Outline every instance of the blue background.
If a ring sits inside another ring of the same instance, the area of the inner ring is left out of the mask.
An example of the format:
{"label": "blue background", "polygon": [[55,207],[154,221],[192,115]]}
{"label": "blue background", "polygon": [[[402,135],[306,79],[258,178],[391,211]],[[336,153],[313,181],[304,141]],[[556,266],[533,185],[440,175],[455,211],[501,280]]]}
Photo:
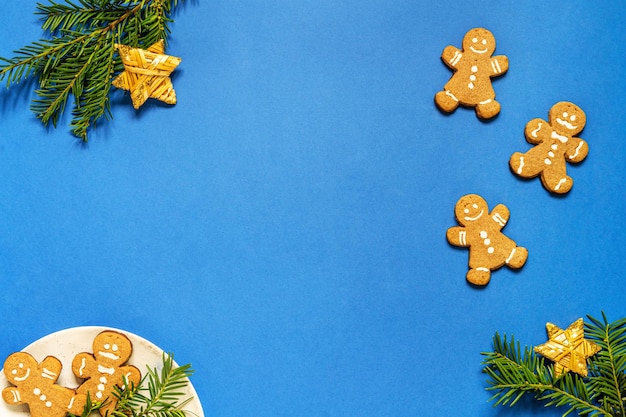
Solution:
{"label": "blue background", "polygon": [[[56,130],[43,128],[28,109],[33,85],[0,92],[0,358],[52,332],[72,326],[103,325],[125,329],[148,339],[197,369],[193,381],[207,416],[520,416],[557,416],[563,413],[526,400],[516,408],[491,408],[479,352],[490,350],[494,332],[513,334],[527,346],[544,343],[546,321],[565,327],[579,317],[606,313],[611,321],[624,317],[625,148],[626,132],[624,51],[626,10],[621,2],[527,2],[370,0],[188,1],[177,11],[167,52],[184,59],[172,77],[179,103],[172,107],[151,101],[137,112],[122,91],[112,91],[112,121],[100,124],[85,147],[67,132],[67,116]],[[546,118],[550,106],[562,100],[576,102],[587,114],[587,126],[580,136],[589,143],[590,154],[582,164],[567,167],[576,184],[565,198],[545,192],[539,180],[521,180],[511,173],[507,163],[512,152],[529,150],[523,134],[525,124],[534,117]],[[466,283],[467,251],[448,245],[444,233],[454,224],[455,201],[468,192],[481,194],[492,207],[503,202],[512,212],[505,233],[530,251],[523,270],[498,269],[487,287],[477,290]],[[470,108],[443,115],[432,100],[452,74],[439,58],[446,44],[460,47],[464,33],[472,27],[486,27],[496,35],[497,53],[509,56],[509,72],[493,81],[502,114],[489,123],[478,120]],[[33,1],[3,3],[0,57],[42,36]]]}

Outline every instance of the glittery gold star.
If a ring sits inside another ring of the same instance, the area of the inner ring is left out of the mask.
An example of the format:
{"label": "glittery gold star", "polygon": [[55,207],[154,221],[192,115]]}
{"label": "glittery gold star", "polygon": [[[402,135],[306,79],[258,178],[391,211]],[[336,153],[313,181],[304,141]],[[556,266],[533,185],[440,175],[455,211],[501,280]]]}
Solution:
{"label": "glittery gold star", "polygon": [[176,104],[176,95],[169,75],[180,63],[182,59],[164,54],[164,41],[160,40],[145,50],[124,45],[115,44],[123,63],[125,70],[116,77],[112,83],[115,87],[129,91],[134,108],[137,109],[146,102],[148,98],[155,98],[169,104]]}
{"label": "glittery gold star", "polygon": [[570,325],[567,329],[563,330],[557,326],[551,323],[547,323],[548,342],[534,348],[535,352],[542,355],[550,360],[554,361],[555,376],[559,376],[568,371],[572,371],[586,378],[588,372],[586,359],[597,353],[601,348],[596,344],[584,338],[584,323],[582,317]]}

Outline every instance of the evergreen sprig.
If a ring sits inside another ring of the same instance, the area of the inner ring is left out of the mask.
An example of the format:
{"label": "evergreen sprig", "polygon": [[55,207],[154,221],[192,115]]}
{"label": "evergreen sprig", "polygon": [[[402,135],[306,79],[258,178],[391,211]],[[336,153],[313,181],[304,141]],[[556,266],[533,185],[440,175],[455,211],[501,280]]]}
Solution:
{"label": "evergreen sprig", "polygon": [[[84,407],[83,411],[80,417],[89,417],[95,412],[99,410],[105,405],[106,405],[106,402],[93,402],[90,397],[89,393],[88,392],[86,403]],[[79,417],[72,414],[73,413],[68,413],[68,417]]]}
{"label": "evergreen sprig", "polygon": [[588,360],[589,370],[587,379],[569,372],[556,378],[553,365],[535,353],[532,348],[526,347],[522,350],[520,343],[512,337],[509,339],[496,333],[493,339],[493,352],[483,352],[483,370],[489,377],[487,390],[495,392],[490,400],[495,401],[495,405],[515,405],[525,394],[532,394],[537,400],[545,402],[545,406],[566,407],[563,417],[574,412],[581,416],[599,416],[626,417],[626,318],[610,323],[603,312],[601,321],[588,315],[585,324],[585,338],[599,345],[602,349]]}
{"label": "evergreen sprig", "polygon": [[115,50],[116,43],[137,47],[147,48],[161,39],[167,43],[170,32],[171,14],[184,0],[66,0],[62,2],[50,0],[48,6],[38,3],[36,14],[41,18],[43,31],[49,36],[14,51],[15,56],[11,58],[0,57],[0,82],[5,80],[7,88],[32,76],[38,77],[39,86],[35,91],[37,98],[32,101],[31,109],[44,125],[52,124],[54,128],[72,96],[74,105],[70,127],[73,134],[86,142],[88,130],[102,117],[111,118],[109,95],[113,76],[124,68]]}
{"label": "evergreen sprig", "polygon": [[[162,367],[160,372],[155,368],[147,367],[147,373],[136,386],[125,381],[125,385],[122,389],[116,386],[113,394],[118,401],[114,411],[108,412],[107,417],[188,417],[191,413],[183,409],[193,398],[183,398],[187,395],[184,390],[188,383],[188,379],[193,373],[191,365],[175,366],[173,355],[164,353]],[[98,402],[93,402],[88,394],[86,403],[81,416],[76,416],[70,413],[68,417],[89,417],[108,403],[108,399]]]}
{"label": "evergreen sprig", "polygon": [[116,408],[108,417],[186,417],[186,412],[182,409],[192,398],[184,399],[185,394],[184,389],[188,383],[188,378],[194,373],[189,364],[176,367],[174,363],[173,356],[164,354],[162,367],[160,372],[155,368],[147,367],[147,373],[136,387],[126,387],[122,389],[116,389],[115,395],[118,401]]}

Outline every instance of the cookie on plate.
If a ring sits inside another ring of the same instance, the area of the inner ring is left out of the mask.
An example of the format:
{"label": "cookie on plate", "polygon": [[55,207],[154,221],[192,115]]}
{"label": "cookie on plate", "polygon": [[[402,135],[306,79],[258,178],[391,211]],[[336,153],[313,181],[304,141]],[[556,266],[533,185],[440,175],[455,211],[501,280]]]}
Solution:
{"label": "cookie on plate", "polygon": [[116,386],[121,389],[127,386],[137,386],[141,379],[141,373],[137,368],[131,365],[125,365],[132,354],[132,343],[127,336],[117,331],[106,330],[95,336],[93,343],[93,353],[80,353],[75,356],[72,362],[72,371],[78,377],[85,380],[77,389],[78,393],[85,394],[89,393],[91,400],[100,402],[105,401],[104,406],[99,411],[102,416],[116,408],[117,400],[114,394]]}
{"label": "cookie on plate", "polygon": [[56,384],[62,368],[61,362],[53,356],[48,356],[40,364],[31,354],[24,352],[18,352],[11,354],[4,362],[4,373],[8,381],[15,386],[5,388],[2,392],[2,396],[5,402],[11,405],[27,404],[32,417],[65,417],[68,412],[77,415],[81,415],[86,402],[86,395],[78,393],[72,389]]}

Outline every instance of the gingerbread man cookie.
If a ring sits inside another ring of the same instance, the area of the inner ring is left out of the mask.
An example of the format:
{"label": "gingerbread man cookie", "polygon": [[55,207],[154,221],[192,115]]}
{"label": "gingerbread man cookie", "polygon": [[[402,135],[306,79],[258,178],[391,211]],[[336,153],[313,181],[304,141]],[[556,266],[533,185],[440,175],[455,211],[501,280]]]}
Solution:
{"label": "gingerbread man cookie", "polygon": [[458,222],[461,226],[450,227],[447,231],[447,239],[452,246],[469,247],[469,270],[466,276],[468,282],[479,286],[487,285],[491,276],[491,271],[506,265],[512,268],[521,268],[527,260],[528,254],[527,249],[517,246],[515,242],[503,234],[501,230],[509,220],[509,209],[500,203],[490,213],[487,202],[479,195],[470,194],[460,198],[455,207],[455,215]]}
{"label": "gingerbread man cookie", "polygon": [[586,123],[586,115],[578,106],[569,102],[559,102],[550,109],[548,121],[537,118],[527,123],[525,130],[525,135],[528,142],[536,145],[524,154],[518,152],[513,154],[510,159],[509,164],[513,172],[519,176],[526,178],[532,178],[539,175],[545,188],[551,192],[559,194],[567,193],[573,187],[573,179],[566,174],[566,162],[577,163],[585,159],[588,153],[588,145],[584,140],[574,136],[582,131]]}
{"label": "gingerbread man cookie", "polygon": [[4,363],[4,373],[8,381],[16,387],[6,387],[2,392],[2,396],[5,402],[11,405],[27,404],[32,417],[65,417],[68,412],[77,415],[81,415],[86,402],[86,394],[77,394],[74,390],[60,386],[56,382],[62,368],[61,362],[56,357],[48,356],[39,364],[31,354],[23,352],[18,352],[10,355]]}
{"label": "gingerbread man cookie", "polygon": [[495,117],[500,111],[500,105],[495,99],[495,92],[492,86],[491,78],[504,74],[508,69],[509,64],[507,56],[492,56],[496,48],[495,38],[491,32],[483,28],[475,28],[468,31],[462,41],[462,51],[450,45],[445,48],[441,57],[444,63],[455,72],[442,90],[435,95],[435,102],[440,109],[451,114],[460,105],[471,107],[475,107],[476,115],[483,119],[489,119]]}
{"label": "gingerbread man cookie", "polygon": [[72,371],[76,376],[85,380],[77,389],[78,393],[89,394],[92,401],[106,401],[104,406],[99,411],[103,417],[109,412],[115,409],[118,401],[113,394],[115,391],[114,387],[124,388],[126,382],[129,386],[138,385],[141,379],[140,371],[132,365],[125,365],[132,353],[132,343],[124,334],[114,331],[107,330],[98,334],[93,340],[93,354],[83,352],[75,356],[72,363]]}

